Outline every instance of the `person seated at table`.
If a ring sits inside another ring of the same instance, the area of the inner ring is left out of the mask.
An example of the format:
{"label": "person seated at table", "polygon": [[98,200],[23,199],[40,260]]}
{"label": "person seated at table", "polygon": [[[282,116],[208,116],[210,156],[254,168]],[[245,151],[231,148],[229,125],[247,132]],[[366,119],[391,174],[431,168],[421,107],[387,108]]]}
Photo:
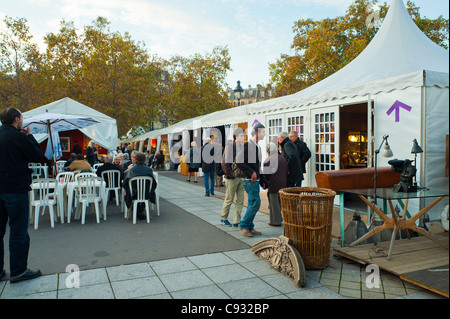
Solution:
{"label": "person seated at table", "polygon": [[113,163],[114,164],[123,170],[122,163],[121,163],[123,159],[123,153],[118,153],[118,154],[114,156]]}
{"label": "person seated at table", "polygon": [[[124,167],[124,171],[131,168],[135,165],[135,157],[138,152],[138,151],[133,150],[130,156],[131,158],[131,163],[126,167]],[[144,160],[144,164],[146,164],[145,162]],[[144,152],[143,154],[145,155]]]}
{"label": "person seated at table", "polygon": [[73,161],[68,167],[70,171],[78,171],[76,170],[85,171],[92,171],[91,165],[86,161],[83,154],[77,154],[76,156],[76,160]]}
{"label": "person seated at table", "polygon": [[130,155],[127,153],[123,153],[121,162],[121,166],[124,172],[125,171],[126,171],[129,165],[133,163],[132,162],[130,159]]}
{"label": "person seated at table", "polygon": [[[112,155],[110,154],[104,158],[104,164],[99,167],[96,171],[96,174],[100,177],[102,177],[102,172],[109,170],[115,170],[119,171],[119,186],[122,186],[123,176],[123,170],[117,165],[113,163],[114,160]],[[111,202],[114,198],[115,194],[114,192],[109,192],[109,199]],[[108,184],[108,178],[106,174],[104,179],[107,184]]]}
{"label": "person seated at table", "polygon": [[69,167],[71,163],[76,160],[76,155],[75,153],[71,153],[70,156],[69,161],[68,159],[64,165],[64,168],[68,167],[68,165]]}
{"label": "person seated at table", "polygon": [[[144,153],[136,153],[135,158],[135,165],[129,169],[125,171],[124,175],[123,186],[125,193],[125,202],[128,210],[132,207],[132,200],[137,198],[136,190],[134,188],[130,195],[129,180],[134,177],[141,176],[149,176],[153,178],[153,170],[149,166],[145,165],[145,161],[146,157]],[[146,194],[146,198],[148,198],[151,203],[156,203],[156,199],[155,190],[157,186],[156,180],[153,180],[152,187],[149,193]],[[139,219],[146,219],[146,214],[144,213],[145,207],[144,205],[139,205],[137,214]],[[132,184],[135,186],[135,183]]]}

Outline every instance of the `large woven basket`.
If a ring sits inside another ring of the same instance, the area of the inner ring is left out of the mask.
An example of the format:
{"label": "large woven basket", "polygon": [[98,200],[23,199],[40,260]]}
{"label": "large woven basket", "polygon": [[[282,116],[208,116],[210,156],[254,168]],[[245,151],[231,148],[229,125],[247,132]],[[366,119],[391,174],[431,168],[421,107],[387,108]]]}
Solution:
{"label": "large woven basket", "polygon": [[328,189],[313,187],[293,187],[281,189],[279,192],[285,231],[285,236],[293,241],[293,246],[297,249],[301,256],[306,269],[323,269],[328,266],[330,257],[330,250],[332,223],[333,204],[336,193]]}

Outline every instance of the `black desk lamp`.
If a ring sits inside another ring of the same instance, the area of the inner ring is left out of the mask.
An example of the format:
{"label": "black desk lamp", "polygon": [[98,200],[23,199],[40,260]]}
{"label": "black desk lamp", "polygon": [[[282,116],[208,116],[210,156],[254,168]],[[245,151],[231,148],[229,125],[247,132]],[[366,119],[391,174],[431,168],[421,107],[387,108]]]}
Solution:
{"label": "black desk lamp", "polygon": [[[418,145],[417,139],[414,139],[413,142],[413,146],[411,150],[411,154],[415,154],[414,165],[417,169],[417,162],[416,164],[417,154],[419,153],[423,153],[423,149]],[[417,187],[416,176],[416,174],[414,174],[414,186]]]}

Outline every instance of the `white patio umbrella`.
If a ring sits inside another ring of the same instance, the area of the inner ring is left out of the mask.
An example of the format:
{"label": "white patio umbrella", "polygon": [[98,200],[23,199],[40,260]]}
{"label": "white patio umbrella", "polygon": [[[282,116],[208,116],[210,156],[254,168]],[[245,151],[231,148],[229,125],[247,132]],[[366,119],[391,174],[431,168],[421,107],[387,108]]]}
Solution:
{"label": "white patio umbrella", "polygon": [[43,133],[47,133],[49,137],[51,144],[53,152],[54,165],[56,166],[55,152],[52,134],[52,132],[58,132],[79,129],[98,123],[98,121],[88,117],[83,117],[75,115],[45,112],[28,118],[23,118],[23,127],[29,127],[33,134]]}

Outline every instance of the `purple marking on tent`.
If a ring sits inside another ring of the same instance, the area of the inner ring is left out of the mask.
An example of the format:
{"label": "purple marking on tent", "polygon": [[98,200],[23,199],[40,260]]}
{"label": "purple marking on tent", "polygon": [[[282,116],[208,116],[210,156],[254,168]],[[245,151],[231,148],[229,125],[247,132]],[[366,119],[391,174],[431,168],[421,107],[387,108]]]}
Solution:
{"label": "purple marking on tent", "polygon": [[397,100],[395,102],[387,112],[386,112],[388,116],[395,110],[395,122],[399,122],[400,120],[400,107],[408,111],[409,113],[412,109],[412,107],[405,104]]}
{"label": "purple marking on tent", "polygon": [[261,124],[256,118],[252,125],[253,126],[258,125],[256,124]]}

